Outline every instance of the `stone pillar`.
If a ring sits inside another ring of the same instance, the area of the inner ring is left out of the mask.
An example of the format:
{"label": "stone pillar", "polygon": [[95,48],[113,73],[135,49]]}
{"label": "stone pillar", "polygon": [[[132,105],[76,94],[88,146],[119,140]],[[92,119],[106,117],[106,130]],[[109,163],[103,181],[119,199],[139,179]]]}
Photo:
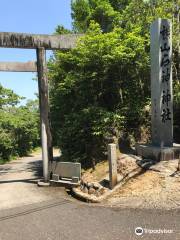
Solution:
{"label": "stone pillar", "polygon": [[173,143],[173,104],[172,81],[172,25],[169,19],[158,19],[152,23],[150,31],[150,35],[151,69],[151,108],[152,112],[151,116],[152,130],[152,144],[137,144],[135,146],[137,154],[147,159],[152,159],[156,161],[170,160],[174,159],[178,157],[180,153],[180,145]]}
{"label": "stone pillar", "polygon": [[108,153],[109,169],[109,175],[110,189],[113,189],[114,187],[117,183],[117,159],[116,148],[116,144],[108,144]]}
{"label": "stone pillar", "polygon": [[173,105],[172,82],[172,29],[171,22],[166,19],[158,19],[152,23],[150,31],[150,37],[151,43],[150,47],[151,57],[151,93],[152,115],[151,119],[152,123],[152,145],[163,148],[164,147],[173,147]]}

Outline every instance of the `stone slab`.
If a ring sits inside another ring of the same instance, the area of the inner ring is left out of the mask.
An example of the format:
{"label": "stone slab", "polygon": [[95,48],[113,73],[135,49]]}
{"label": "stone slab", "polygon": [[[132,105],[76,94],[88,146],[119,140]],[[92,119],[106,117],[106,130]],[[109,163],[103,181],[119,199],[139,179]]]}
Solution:
{"label": "stone slab", "polygon": [[76,183],[71,181],[65,180],[60,180],[56,181],[54,180],[50,180],[50,184],[52,185],[56,185],[63,186],[69,188],[73,188],[78,186],[81,184],[78,182]]}
{"label": "stone slab", "polygon": [[176,144],[173,144],[173,147],[162,147],[162,148],[146,144],[136,144],[135,148],[136,150],[137,155],[141,156],[143,158],[151,159],[157,161],[164,161],[171,160],[179,158],[180,152],[180,145]]}
{"label": "stone slab", "polygon": [[81,165],[80,163],[66,162],[60,162],[54,161],[50,164],[49,168],[51,173],[56,174],[60,176],[60,178],[68,178],[73,179],[71,178],[76,177],[80,179],[81,179]]}

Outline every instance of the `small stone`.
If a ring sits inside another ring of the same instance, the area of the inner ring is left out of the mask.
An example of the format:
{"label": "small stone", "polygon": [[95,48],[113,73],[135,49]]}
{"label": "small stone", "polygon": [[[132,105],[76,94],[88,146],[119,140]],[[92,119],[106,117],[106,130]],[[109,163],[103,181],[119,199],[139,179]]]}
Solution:
{"label": "small stone", "polygon": [[80,184],[83,185],[84,185],[84,182],[81,178]]}
{"label": "small stone", "polygon": [[101,195],[105,192],[105,190],[102,186],[98,191]]}
{"label": "small stone", "polygon": [[88,192],[90,194],[94,194],[96,192],[94,188],[90,188]]}
{"label": "small stone", "polygon": [[95,194],[97,198],[98,197],[101,196],[101,193],[98,191],[97,190]]}
{"label": "small stone", "polygon": [[87,181],[86,186],[88,189],[93,188],[93,184],[89,182],[88,183]]}
{"label": "small stone", "polygon": [[93,185],[94,189],[97,190],[101,188],[102,187],[99,183],[95,182]]}
{"label": "small stone", "polygon": [[86,187],[84,187],[82,191],[85,193],[88,193],[88,188]]}

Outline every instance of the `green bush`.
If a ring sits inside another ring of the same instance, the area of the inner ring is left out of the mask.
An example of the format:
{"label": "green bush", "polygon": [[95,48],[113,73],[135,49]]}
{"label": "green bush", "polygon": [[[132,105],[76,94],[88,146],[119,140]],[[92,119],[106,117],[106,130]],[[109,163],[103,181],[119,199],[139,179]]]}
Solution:
{"label": "green bush", "polygon": [[[81,38],[76,48],[70,51],[64,52],[57,51],[49,63],[50,93],[53,135],[54,144],[57,144],[61,149],[65,158],[71,161],[79,161],[86,165],[94,164],[94,159],[100,159],[106,152],[106,144],[110,141],[123,141],[129,143],[136,140],[144,139],[149,135],[150,119],[150,36],[150,24],[159,17],[172,19],[173,25],[173,79],[178,81],[174,81],[175,99],[179,109],[179,75],[180,70],[178,48],[178,44],[179,28],[177,16],[175,14],[178,4],[173,1],[117,0],[72,0],[72,8],[73,26],[75,32],[84,32],[85,36]],[[62,27],[58,29],[58,33],[66,31]]]}
{"label": "green bush", "polygon": [[0,112],[0,160],[6,161],[10,159],[15,156],[21,156],[26,155],[35,147],[39,145],[39,118],[38,107],[37,101],[30,101],[24,106],[19,106],[17,105],[20,99],[19,97],[10,90],[4,88],[0,86],[1,101]]}
{"label": "green bush", "polygon": [[0,129],[0,160],[10,160],[10,159],[14,153],[13,147],[14,145],[13,141],[12,136],[10,133],[3,129]]}
{"label": "green bush", "polygon": [[[146,83],[149,77],[146,73],[149,69],[148,63],[149,59],[144,50],[144,37],[136,36],[139,30],[135,28],[133,32],[125,34],[122,29],[116,29],[110,33],[103,34],[99,28],[98,24],[92,23],[87,34],[81,40],[76,48],[68,52],[56,52],[56,61],[49,62],[50,92],[50,100],[54,143],[60,146],[65,157],[71,161],[80,161],[85,165],[89,165],[96,160],[102,158],[106,152],[108,139],[118,138],[122,133],[130,121],[133,122],[133,126],[137,127],[140,122],[139,117],[143,115],[143,109],[149,101],[148,94],[148,90]],[[144,82],[141,81],[143,76]]]}

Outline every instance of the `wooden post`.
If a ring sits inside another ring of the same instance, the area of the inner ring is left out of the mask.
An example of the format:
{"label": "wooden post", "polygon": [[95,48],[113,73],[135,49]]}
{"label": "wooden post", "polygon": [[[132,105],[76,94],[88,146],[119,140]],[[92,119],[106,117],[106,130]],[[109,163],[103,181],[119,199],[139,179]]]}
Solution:
{"label": "wooden post", "polygon": [[108,153],[109,169],[109,176],[110,190],[111,188],[112,190],[117,183],[117,157],[116,148],[116,144],[108,144]]}
{"label": "wooden post", "polygon": [[39,98],[40,109],[41,129],[41,136],[42,148],[43,168],[43,172],[44,180],[46,183],[49,179],[48,165],[52,154],[52,139],[50,130],[49,119],[48,95],[48,86],[47,71],[46,60],[45,49],[43,48],[37,48],[37,62],[38,78]]}

